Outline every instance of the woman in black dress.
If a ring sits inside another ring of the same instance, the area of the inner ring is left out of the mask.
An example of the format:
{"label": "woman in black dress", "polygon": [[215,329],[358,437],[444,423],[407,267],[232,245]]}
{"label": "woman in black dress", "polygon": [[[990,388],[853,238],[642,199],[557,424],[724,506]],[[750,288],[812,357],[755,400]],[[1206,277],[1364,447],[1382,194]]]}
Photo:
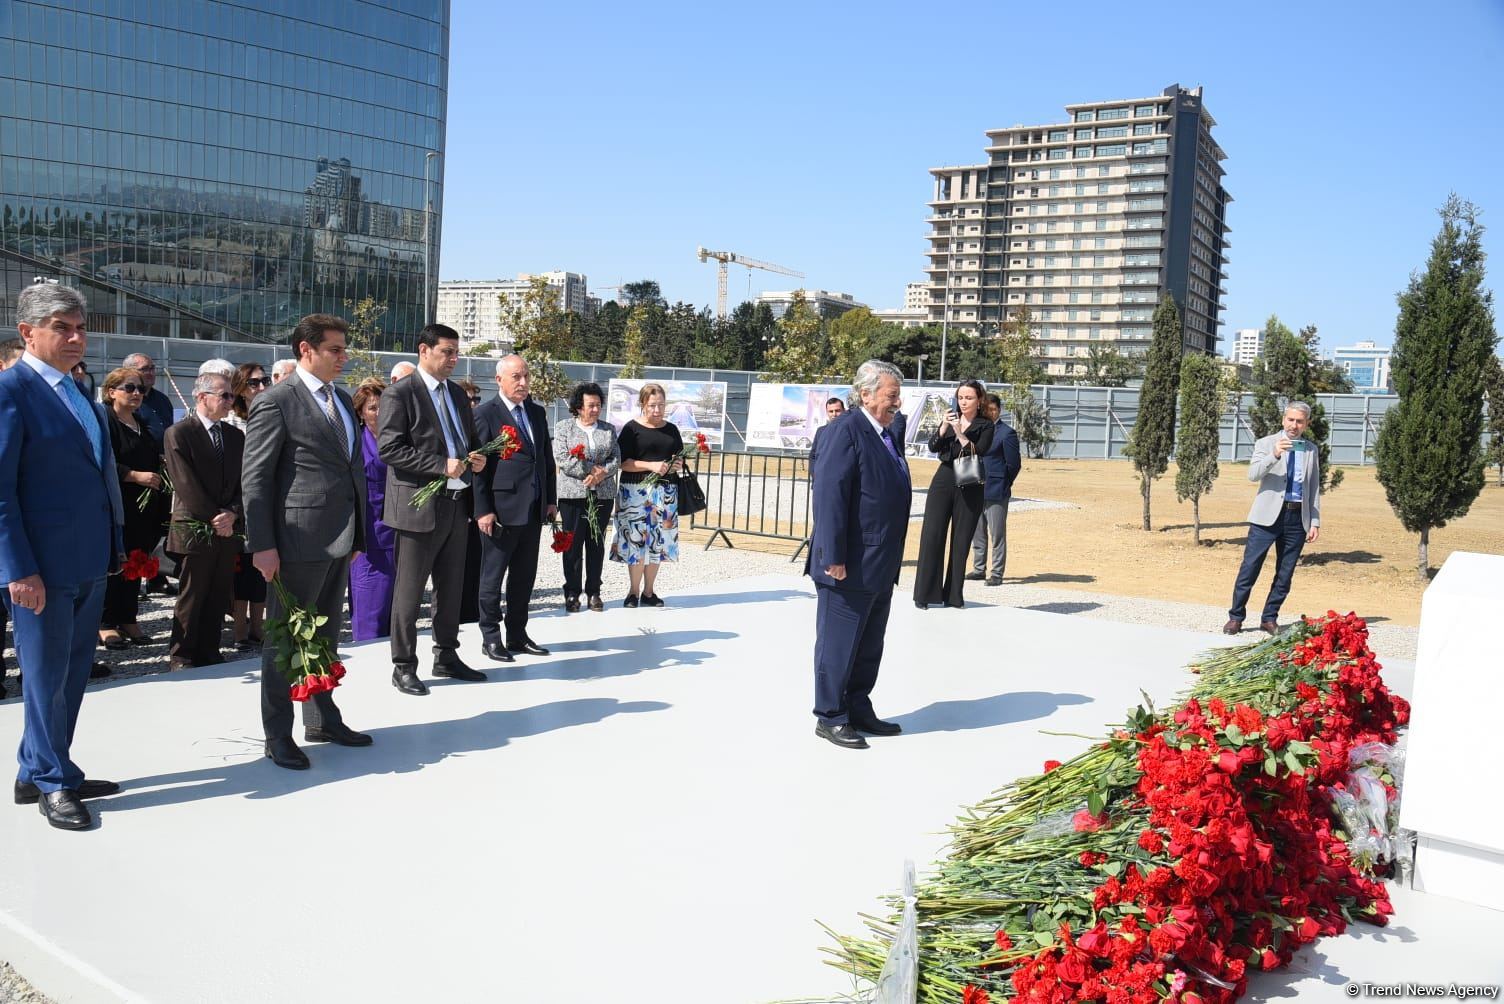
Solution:
{"label": "woman in black dress", "polygon": [[[116,460],[124,510],[123,539],[127,555],[138,549],[150,555],[162,538],[164,525],[169,515],[170,498],[162,489],[162,450],[137,413],[147,388],[140,373],[135,369],[117,368],[106,376],[101,394],[108,413],[109,433]],[[152,643],[137,622],[140,584],[119,574],[108,577],[101,620],[100,641],[106,648],[119,649]],[[141,495],[148,496],[143,504]]]}
{"label": "woman in black dress", "polygon": [[960,455],[983,455],[991,445],[994,426],[981,412],[986,390],[980,382],[970,379],[958,385],[953,406],[928,444],[929,449],[940,461],[927,493],[914,588],[915,605],[922,609],[942,602],[947,606],[964,607],[963,588],[969,549],[984,507],[984,485],[957,486],[953,464]]}
{"label": "woman in black dress", "polygon": [[[237,557],[233,580],[231,615],[234,643],[237,651],[247,652],[259,650],[262,640],[261,636],[267,592],[267,582],[253,564],[250,551],[244,549]],[[249,411],[254,399],[272,385],[271,379],[259,363],[242,363],[237,368],[230,392],[235,396],[231,413],[224,421],[243,432],[247,429]]]}
{"label": "woman in black dress", "polygon": [[655,592],[656,577],[662,563],[678,561],[677,477],[682,471],[682,437],[678,427],[665,419],[666,394],[661,384],[645,383],[639,391],[640,417],[625,423],[618,437],[620,461],[620,493],[615,516],[611,560],[627,564],[630,592],[623,602],[624,607],[661,607],[665,603]]}

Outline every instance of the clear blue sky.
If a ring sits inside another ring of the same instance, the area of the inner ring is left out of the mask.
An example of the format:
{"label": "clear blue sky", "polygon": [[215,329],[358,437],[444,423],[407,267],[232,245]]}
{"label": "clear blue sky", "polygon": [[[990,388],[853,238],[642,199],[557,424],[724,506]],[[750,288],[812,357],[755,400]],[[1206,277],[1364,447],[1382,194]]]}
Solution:
{"label": "clear blue sky", "polygon": [[[986,128],[1062,121],[1066,103],[1155,94],[1171,83],[1202,87],[1226,160],[1231,250],[1223,333],[1260,325],[1272,311],[1292,327],[1317,323],[1325,346],[1392,339],[1396,293],[1423,262],[1439,222],[1435,210],[1453,189],[1483,208],[1495,289],[1504,275],[1504,0],[1212,3],[1175,7],[1081,2],[1067,7],[1013,4],[648,3],[502,4],[453,0],[442,278],[492,278],[559,268],[586,273],[593,288],[644,278],[658,279],[668,300],[713,303],[716,270],[694,259],[698,243],[801,269],[806,280],[752,272],[752,292],[800,285],[848,292],[875,307],[900,307],[904,283],[922,279],[931,166],[981,162]],[[749,274],[733,265],[730,300],[746,299]]]}

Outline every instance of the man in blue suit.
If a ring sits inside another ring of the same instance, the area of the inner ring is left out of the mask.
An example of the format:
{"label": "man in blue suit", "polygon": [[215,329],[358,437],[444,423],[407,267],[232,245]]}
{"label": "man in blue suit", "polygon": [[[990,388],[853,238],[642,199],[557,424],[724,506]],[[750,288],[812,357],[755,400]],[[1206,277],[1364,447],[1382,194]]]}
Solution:
{"label": "man in blue suit", "polygon": [[816,735],[840,747],[858,749],[869,746],[862,734],[899,735],[901,726],[877,718],[869,698],[879,671],[893,588],[898,578],[909,519],[911,480],[900,444],[904,441],[904,421],[899,412],[902,375],[894,365],[871,359],[859,366],[854,384],[861,405],[826,426],[814,468],[814,531],[808,567],[817,589],[816,641],[814,654]]}
{"label": "man in blue suit", "polygon": [[88,402],[68,373],[84,357],[87,305],[77,290],[46,282],[23,290],[17,300],[18,327],[27,349],[20,361],[0,374],[0,581],[11,616],[18,657],[25,668],[24,723],[14,800],[23,805],[34,801],[52,826],[64,829],[88,829],[93,819],[81,799],[111,794],[120,789],[114,782],[86,779],[69,754],[85,687],[90,673],[107,574],[118,569],[123,558],[123,507],[105,417],[99,406]]}

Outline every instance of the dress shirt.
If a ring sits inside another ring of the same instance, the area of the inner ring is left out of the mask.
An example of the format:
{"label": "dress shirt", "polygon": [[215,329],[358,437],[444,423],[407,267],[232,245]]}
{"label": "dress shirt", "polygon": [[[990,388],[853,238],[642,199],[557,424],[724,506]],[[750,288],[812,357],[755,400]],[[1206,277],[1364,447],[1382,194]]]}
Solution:
{"label": "dress shirt", "polygon": [[[346,446],[349,453],[353,454],[355,445],[355,424],[352,417],[342,405],[338,394],[334,393],[333,383],[327,385],[330,389],[330,395],[336,414],[340,416],[346,433]],[[300,365],[295,368],[296,373],[313,396],[317,407],[322,411],[323,407],[322,388],[326,386],[320,379]]]}
{"label": "dress shirt", "polygon": [[[95,428],[91,430],[85,423],[84,418],[76,412],[69,399],[68,385],[61,383],[65,379],[72,380],[71,374],[60,371],[28,352],[24,352],[21,359],[43,378],[59,397],[64,405],[80,424],[96,453],[95,464],[101,463],[103,430],[95,422]],[[87,395],[80,389],[79,394],[88,403]]]}
{"label": "dress shirt", "polygon": [[[439,422],[449,458],[460,459],[468,455],[468,451],[462,449],[463,444],[457,442],[455,438],[459,428],[459,420],[454,412],[452,399],[447,390],[447,381],[440,381],[419,367],[417,371],[428,391],[432,402],[439,416]],[[463,479],[450,477],[447,481],[447,489],[460,490],[468,487]]]}

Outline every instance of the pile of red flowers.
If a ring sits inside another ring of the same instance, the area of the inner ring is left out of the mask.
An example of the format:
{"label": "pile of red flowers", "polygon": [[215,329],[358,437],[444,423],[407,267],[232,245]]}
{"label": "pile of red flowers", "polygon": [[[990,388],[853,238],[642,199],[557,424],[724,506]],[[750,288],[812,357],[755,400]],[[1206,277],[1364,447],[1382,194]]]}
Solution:
{"label": "pile of red flowers", "polygon": [[160,563],[158,559],[148,554],[142,549],[133,549],[127,556],[120,570],[122,577],[128,581],[153,580],[158,575]]}
{"label": "pile of red flowers", "polygon": [[[981,1004],[1010,999],[1044,1002],[1229,1002],[1245,992],[1249,973],[1287,965],[1298,946],[1342,931],[1354,919],[1383,924],[1392,911],[1385,886],[1357,866],[1335,821],[1327,791],[1345,783],[1352,747],[1371,742],[1392,744],[1410,714],[1407,703],[1384,688],[1361,618],[1329,614],[1296,630],[1291,638],[1232,651],[1185,702],[1168,714],[1140,708],[1110,740],[1066,765],[1048,762],[1045,775],[1018,784],[1013,798],[1053,809],[1085,795],[1086,806],[1069,813],[1068,831],[1039,839],[994,821],[990,832],[1009,834],[1003,842],[958,830],[957,853],[918,900],[921,931],[928,906],[937,926],[974,927],[980,916],[954,916],[958,876],[986,873],[1000,879],[1011,862],[1028,863],[1027,879],[1049,853],[1070,855],[1069,872],[1057,871],[1053,894],[1014,886],[991,889],[997,931],[990,943],[963,950],[957,937],[932,928],[919,945],[921,999]],[[862,958],[861,943],[842,943],[851,962]],[[1008,905],[1012,896],[1035,902],[1022,913]]]}
{"label": "pile of red flowers", "polygon": [[290,687],[290,698],[296,702],[305,702],[318,693],[332,691],[346,674],[346,670],[342,662],[334,661],[327,668],[327,673],[306,675]]}
{"label": "pile of red flowers", "polygon": [[573,531],[562,530],[555,527],[552,533],[552,541],[551,548],[554,553],[566,553],[572,546],[575,535]]}
{"label": "pile of red flowers", "polygon": [[333,690],[346,673],[345,666],[335,658],[332,643],[323,631],[330,619],[313,608],[300,605],[277,574],[269,581],[277,603],[278,613],[267,618],[263,625],[264,646],[272,648],[275,667],[288,679],[290,697],[293,701],[305,702],[317,694]]}

